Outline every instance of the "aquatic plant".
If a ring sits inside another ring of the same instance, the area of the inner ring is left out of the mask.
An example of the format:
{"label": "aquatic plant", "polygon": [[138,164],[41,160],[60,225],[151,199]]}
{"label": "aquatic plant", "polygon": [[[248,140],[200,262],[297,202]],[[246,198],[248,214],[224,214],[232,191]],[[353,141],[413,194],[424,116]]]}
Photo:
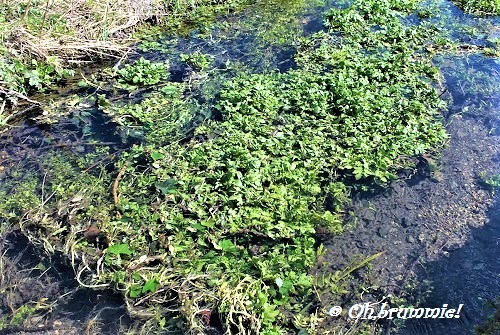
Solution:
{"label": "aquatic plant", "polygon": [[196,70],[204,70],[208,68],[211,62],[211,61],[207,55],[203,54],[198,51],[188,54],[181,53],[180,56],[181,61],[185,62],[187,64]]}
{"label": "aquatic plant", "polygon": [[488,177],[484,176],[482,177],[484,184],[492,188],[496,188],[500,187],[500,174],[495,174]]}
{"label": "aquatic plant", "polygon": [[[342,283],[357,266],[320,280],[311,275],[310,270],[324,250],[315,239],[316,232],[342,233],[342,209],[351,189],[385,184],[396,176],[398,170],[409,165],[407,158],[443,147],[446,136],[439,114],[444,105],[437,90],[440,76],[425,52],[432,39],[428,29],[405,26],[400,20],[416,9],[417,1],[381,1],[356,1],[349,7],[328,11],[325,23],[328,30],[300,39],[295,60],[298,68],[282,73],[242,73],[227,81],[209,105],[191,95],[189,83],[168,83],[151,91],[144,99],[127,104],[103,100],[99,107],[127,130],[143,141],[122,152],[111,174],[99,165],[99,156],[47,155],[43,161],[44,176],[28,176],[24,186],[0,193],[0,210],[49,251],[60,250],[71,256],[80,284],[96,288],[112,286],[123,294],[131,315],[145,319],[143,331],[181,331],[202,333],[217,325],[227,334],[278,334],[314,331],[325,316],[325,310],[310,308],[318,304],[316,292],[327,289],[337,294],[343,291]],[[150,85],[151,63],[143,61],[141,67],[124,67],[123,81]],[[21,199],[33,199],[38,206],[34,209]],[[99,239],[87,232],[97,230]],[[165,79],[152,75],[156,83]]]}
{"label": "aquatic plant", "polygon": [[127,64],[116,71],[118,75],[118,82],[129,84],[136,88],[137,86],[146,85],[154,85],[167,80],[169,76],[169,66],[168,62],[152,62],[142,57],[130,64]]}
{"label": "aquatic plant", "polygon": [[475,14],[486,15],[500,15],[500,5],[498,1],[494,0],[454,0],[455,3],[466,12]]}

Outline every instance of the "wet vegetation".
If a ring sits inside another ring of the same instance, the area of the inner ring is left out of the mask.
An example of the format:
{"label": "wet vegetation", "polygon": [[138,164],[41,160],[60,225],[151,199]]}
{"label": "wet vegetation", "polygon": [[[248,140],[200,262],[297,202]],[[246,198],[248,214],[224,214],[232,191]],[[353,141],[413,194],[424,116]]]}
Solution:
{"label": "wet vegetation", "polygon": [[151,26],[162,27],[163,32],[179,31],[181,26],[187,29],[208,20],[212,20],[216,14],[238,9],[244,5],[243,1],[166,1],[101,1],[87,0],[69,1],[13,0],[15,1],[0,1],[0,103],[6,102],[0,110],[0,131],[15,119],[26,113],[11,106],[26,102],[34,103],[27,95],[48,90],[75,74],[75,70],[84,65],[112,57],[124,57],[138,40],[149,35],[159,36],[153,29],[146,29]]}
{"label": "wet vegetation", "polygon": [[[342,233],[343,208],[352,191],[363,191],[385,186],[403,170],[413,168],[417,158],[439,151],[446,143],[447,136],[440,117],[445,107],[441,75],[431,60],[437,53],[457,52],[455,41],[437,29],[420,1],[404,0],[380,1],[357,1],[325,11],[324,30],[304,37],[296,32],[294,64],[287,69],[256,71],[235,62],[223,62],[199,50],[179,54],[179,59],[190,72],[183,80],[173,81],[170,72],[171,60],[156,61],[140,57],[85,79],[82,84],[90,95],[65,104],[63,109],[89,103],[87,110],[75,112],[82,123],[95,112],[105,115],[123,142],[116,146],[101,146],[90,134],[87,142],[44,152],[10,167],[0,190],[0,212],[2,224],[19,228],[35,246],[49,254],[60,253],[69,259],[80,285],[94,289],[111,288],[123,294],[130,316],[142,320],[139,332],[156,332],[248,334],[316,334],[327,315],[321,293],[341,294],[352,273],[380,255],[368,255],[358,263],[318,279],[311,271],[324,252],[317,235]],[[15,58],[6,55],[3,72],[8,85],[3,95],[13,103],[33,88],[41,89],[71,74],[66,67],[45,63],[18,61],[17,67],[11,65]],[[4,329],[18,325],[16,320],[41,309],[39,304],[18,305],[13,314],[1,315]],[[16,12],[20,27],[30,30],[29,21],[41,4],[33,0]],[[285,35],[296,30],[278,24],[260,37],[285,45]],[[199,14],[197,6],[164,4],[169,13],[184,13],[186,7]],[[144,41],[143,50],[161,49],[161,45]],[[419,12],[419,24],[409,24],[407,18]],[[4,12],[13,15],[12,4],[2,4]],[[307,7],[298,0],[290,11]],[[46,110],[51,116],[60,110]]]}
{"label": "wet vegetation", "polygon": [[475,14],[486,15],[500,15],[500,4],[495,0],[474,0],[470,1],[466,0],[458,0],[454,2],[462,8],[467,12]]}

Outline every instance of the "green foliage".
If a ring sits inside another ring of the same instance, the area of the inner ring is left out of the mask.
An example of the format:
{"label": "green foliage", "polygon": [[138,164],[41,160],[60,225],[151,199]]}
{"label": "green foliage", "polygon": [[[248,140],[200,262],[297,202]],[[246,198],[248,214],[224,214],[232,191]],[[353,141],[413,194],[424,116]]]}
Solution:
{"label": "green foliage", "polygon": [[134,85],[134,87],[144,85],[153,85],[168,80],[169,74],[169,66],[168,62],[160,62],[154,63],[142,57],[131,64],[127,64],[121,69],[117,70],[119,82]]}
{"label": "green foliage", "polygon": [[475,14],[486,15],[496,15],[496,16],[500,15],[500,4],[498,0],[454,0],[455,3],[466,12]]}
{"label": "green foliage", "polygon": [[[326,228],[332,233],[341,233],[342,207],[348,199],[350,188],[374,184],[385,185],[407,162],[405,157],[418,155],[442,146],[446,136],[438,114],[443,105],[435,88],[439,83],[438,72],[426,56],[427,30],[403,25],[401,19],[416,9],[417,1],[356,1],[350,7],[329,11],[326,22],[329,31],[302,38],[296,57],[297,68],[283,73],[240,74],[224,83],[217,95],[215,106],[204,104],[191,95],[188,84],[170,83],[148,94],[142,101],[126,104],[100,99],[100,107],[124,128],[142,139],[142,143],[122,152],[113,173],[91,174],[83,170],[85,157],[74,158],[80,164],[70,164],[58,155],[45,158],[44,169],[50,177],[46,192],[54,192],[54,199],[43,205],[51,215],[32,219],[48,228],[38,234],[50,236],[50,243],[73,246],[90,264],[99,268],[93,274],[81,279],[92,285],[112,284],[126,295],[130,308],[146,313],[163,329],[181,328],[202,333],[207,323],[200,316],[200,311],[217,312],[228,333],[267,334],[296,333],[310,327],[316,316],[307,312],[309,305],[317,303],[314,288],[322,284],[338,295],[345,291],[341,281],[379,255],[374,255],[359,264],[321,279],[310,276],[310,270],[323,250],[315,239],[316,228]],[[153,85],[167,80],[168,66],[164,63],[152,63],[143,58],[117,71],[122,84]],[[109,243],[108,249],[102,250],[75,235],[83,228],[81,222],[98,222]],[[59,205],[87,201],[76,210],[67,210],[70,226],[56,219]],[[201,70],[207,67],[205,55],[183,57]],[[109,187],[114,179],[117,204],[111,200]],[[213,114],[219,115],[218,121],[207,119]],[[45,181],[35,179],[36,186]],[[27,192],[37,192],[32,186]]]}
{"label": "green foliage", "polygon": [[112,245],[107,248],[107,253],[117,255],[129,255],[133,254],[133,251],[130,250],[128,245],[126,244],[114,244],[116,245]]}
{"label": "green foliage", "polygon": [[322,0],[279,0],[275,1],[261,1],[245,21],[245,25],[239,29],[251,30],[260,43],[267,48],[278,45],[290,45],[299,37],[303,35],[303,23],[304,17],[301,17],[310,9],[324,5],[326,1]]}
{"label": "green foliage", "polygon": [[[39,241],[48,252],[52,252],[59,247],[63,235],[73,239],[75,231],[80,230],[91,222],[108,222],[113,205],[110,200],[109,186],[110,182],[103,169],[97,165],[93,173],[83,172],[85,168],[99,162],[100,157],[103,153],[98,151],[94,154],[79,156],[61,152],[43,154],[36,157],[36,164],[42,172],[38,175],[31,171],[26,171],[33,161],[27,160],[17,168],[9,172],[9,178],[2,181],[0,189],[0,217],[14,224],[20,224],[28,235]],[[49,212],[53,215],[42,215]],[[100,149],[106,153],[105,148]],[[86,247],[84,242],[81,247]]]}
{"label": "green foliage", "polygon": [[112,117],[114,121],[123,127],[123,131],[128,135],[134,137],[145,138],[149,143],[166,144],[171,142],[181,140],[189,132],[193,129],[194,125],[201,122],[204,118],[203,113],[199,113],[199,106],[195,99],[186,96],[186,85],[178,83],[169,83],[169,84],[148,95],[139,103],[131,103],[123,105],[106,103],[102,105],[103,111]]}
{"label": "green foliage", "polygon": [[24,174],[20,171],[13,171],[11,176],[13,181],[14,180],[22,178],[22,182],[15,188],[15,182],[4,181],[2,188],[0,190],[0,216],[7,219],[8,218],[12,219],[20,217],[27,209],[35,207],[39,205],[40,201],[38,193],[39,183],[37,176],[32,173],[28,173]]}
{"label": "green foliage", "polygon": [[484,179],[484,183],[489,186],[491,187],[495,187],[496,188],[500,187],[500,174],[496,174]]}
{"label": "green foliage", "polygon": [[[3,88],[26,95],[36,91],[42,92],[74,74],[73,70],[65,66],[57,56],[48,56],[42,59],[25,55],[26,43],[18,41],[13,43],[12,33],[17,30],[22,21],[23,28],[35,35],[50,30],[57,34],[66,33],[65,21],[60,15],[44,14],[45,1],[39,1],[33,0],[30,5],[28,11],[25,3],[5,1],[0,3],[0,84]],[[0,99],[5,98],[10,102],[15,104],[19,97],[15,94],[3,94]]]}
{"label": "green foliage", "polygon": [[[14,58],[0,58],[0,76],[3,86],[11,90],[24,94],[37,90],[41,92],[64,79],[74,75],[74,71],[62,67],[57,57],[47,57],[46,61],[39,61],[32,59],[30,63],[26,63]],[[16,95],[10,95],[6,97],[13,102],[17,101]]]}
{"label": "green foliage", "polygon": [[[374,35],[367,29],[359,30],[369,38],[364,41],[351,36],[348,27],[359,29],[349,21],[339,23],[330,17],[332,34],[319,34],[302,40],[296,60],[299,68],[284,73],[242,74],[225,83],[215,107],[223,117],[220,122],[207,121],[195,129],[193,139],[184,143],[170,140],[178,136],[174,127],[157,137],[153,137],[162,127],[149,127],[144,145],[134,147],[122,160],[132,166],[120,184],[120,201],[118,205],[123,217],[109,226],[120,238],[112,243],[122,243],[125,239],[137,253],[133,260],[124,261],[120,271],[127,272],[127,266],[150,252],[152,244],[156,253],[168,257],[153,269],[141,269],[142,276],[150,279],[154,273],[163,273],[158,279],[158,288],[180,285],[178,273],[197,278],[194,291],[183,298],[194,305],[197,294],[205,297],[207,306],[217,308],[228,329],[246,324],[255,333],[277,333],[284,331],[288,313],[298,313],[313,299],[312,290],[315,280],[307,274],[317,255],[314,237],[316,227],[323,226],[336,233],[341,232],[341,208],[348,194],[347,180],[357,180],[358,186],[372,182],[384,184],[406,163],[401,157],[417,155],[440,146],[446,136],[438,117],[442,104],[435,89],[437,73],[430,61],[415,56],[423,46],[422,38],[409,32],[395,19],[392,30]],[[386,17],[396,17],[393,7],[411,11],[413,2],[373,9],[373,20],[379,23]],[[189,327],[197,327],[190,315],[202,306],[180,307],[176,301],[170,303],[169,310],[180,308]],[[343,293],[341,282],[357,267],[328,279],[328,286],[337,293]],[[141,279],[129,287],[129,298],[142,295],[145,281]],[[162,107],[175,117],[175,100],[164,100]],[[236,314],[250,316],[235,324],[231,321]],[[332,37],[341,28],[347,36],[339,40]],[[152,108],[137,120],[145,121]],[[159,315],[166,306],[155,305]],[[103,282],[111,279],[103,275],[98,281]],[[139,106],[148,108],[144,100]]]}
{"label": "green foliage", "polygon": [[180,54],[180,59],[187,64],[197,70],[204,70],[206,69],[210,66],[211,62],[207,55],[203,54],[198,51],[195,52],[190,54]]}
{"label": "green foliage", "polygon": [[32,305],[26,304],[17,309],[10,318],[6,316],[0,317],[0,331],[7,330],[11,327],[15,329],[17,327],[21,326],[25,320],[34,314],[38,309],[38,305],[34,306]]}
{"label": "green foliage", "polygon": [[24,24],[26,29],[33,34],[39,34],[42,32],[50,32],[56,34],[65,34],[70,32],[67,26],[67,18],[64,17],[62,13],[48,13],[45,11],[46,5],[46,1],[40,0],[30,1],[29,10],[26,1],[12,1],[0,3],[0,15],[8,21],[14,22],[24,17]]}

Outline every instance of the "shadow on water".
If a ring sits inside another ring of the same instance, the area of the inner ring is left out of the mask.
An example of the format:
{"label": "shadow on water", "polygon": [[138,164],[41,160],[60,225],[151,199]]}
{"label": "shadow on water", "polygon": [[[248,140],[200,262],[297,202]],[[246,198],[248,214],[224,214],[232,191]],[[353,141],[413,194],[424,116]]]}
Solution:
{"label": "shadow on water", "polygon": [[[470,230],[465,235],[468,239],[457,249],[451,248],[444,252],[437,260],[419,263],[415,270],[415,279],[420,285],[420,296],[417,295],[418,307],[441,308],[445,303],[451,308],[456,308],[463,303],[463,308],[459,319],[418,319],[408,320],[403,328],[397,332],[401,335],[421,335],[474,334],[474,328],[483,323],[495,312],[493,305],[499,301],[500,293],[500,197],[496,195],[494,204],[488,207],[483,220],[480,215],[469,218],[467,224]],[[438,61],[453,102],[446,117],[449,123],[448,129],[452,138],[451,146],[456,153],[463,151],[461,141],[457,138],[466,138],[477,143],[479,149],[472,151],[464,150],[463,155],[451,154],[452,161],[442,161],[443,165],[453,166],[454,169],[471,169],[470,173],[475,175],[476,188],[482,186],[481,173],[487,170],[497,173],[500,169],[497,150],[487,149],[489,144],[498,147],[498,129],[500,125],[500,112],[498,108],[500,101],[500,82],[498,78],[499,64],[497,59],[486,58],[482,55],[445,57]],[[469,120],[469,127],[462,129],[457,129],[458,120]],[[474,134],[474,128],[483,128],[486,133],[483,142],[478,134]],[[457,179],[449,184],[453,193],[453,185],[462,181]],[[484,160],[483,164],[469,164],[474,161]],[[468,205],[463,203],[458,209]],[[488,334],[500,334],[498,331]]]}
{"label": "shadow on water", "polygon": [[424,264],[418,270],[417,282],[430,282],[431,290],[419,305],[434,308],[439,308],[446,304],[451,308],[455,308],[464,303],[459,319],[420,319],[408,320],[405,327],[398,334],[419,335],[426,335],[471,334],[475,325],[485,322],[487,317],[493,313],[492,304],[500,298],[500,200],[497,196],[496,205],[488,211],[488,221],[483,228],[472,228],[470,237],[462,248],[450,252],[448,257],[444,257],[437,261]]}
{"label": "shadow on water", "polygon": [[[423,335],[474,334],[474,328],[483,323],[495,312],[493,305],[498,304],[500,295],[500,198],[497,193],[494,203],[485,211],[485,218],[471,217],[467,223],[471,232],[466,233],[467,239],[463,245],[457,249],[452,248],[437,260],[419,264],[415,271],[417,283],[427,283],[419,288],[424,290],[418,298],[420,307],[440,308],[445,304],[454,309],[463,303],[463,308],[459,319],[419,319],[407,320],[405,326],[397,333],[403,335]],[[451,144],[456,152],[462,151],[460,141],[454,141],[454,138],[468,138],[472,142],[477,137],[478,150],[472,151],[470,155],[451,155],[455,161],[442,164],[459,165],[468,162],[486,159],[487,165],[465,165],[475,176],[475,186],[482,185],[480,174],[486,170],[500,171],[498,150],[488,150],[488,141],[498,148],[498,131],[500,124],[500,94],[499,66],[498,59],[486,58],[480,55],[445,57],[438,61],[453,102],[447,116],[452,138]],[[457,118],[461,120],[470,120],[468,129],[456,130]],[[474,127],[483,127],[487,134],[481,142],[480,135],[474,134]],[[497,326],[497,330],[489,333],[495,335],[500,333]],[[484,144],[485,150],[480,149]]]}
{"label": "shadow on water", "polygon": [[52,334],[57,330],[64,331],[68,334],[79,334],[84,333],[88,330],[95,330],[94,320],[98,320],[98,328],[101,334],[118,334],[122,328],[131,324],[121,295],[110,290],[102,290],[98,291],[79,287],[73,270],[68,259],[59,254],[54,254],[50,258],[42,257],[26,237],[18,231],[13,231],[0,239],[2,253],[2,277],[0,284],[3,290],[0,299],[0,318],[9,310],[18,308],[23,305],[46,301],[48,305],[45,312],[39,317],[30,320],[30,325],[21,327],[12,325],[0,330],[0,334],[23,334],[27,333]]}

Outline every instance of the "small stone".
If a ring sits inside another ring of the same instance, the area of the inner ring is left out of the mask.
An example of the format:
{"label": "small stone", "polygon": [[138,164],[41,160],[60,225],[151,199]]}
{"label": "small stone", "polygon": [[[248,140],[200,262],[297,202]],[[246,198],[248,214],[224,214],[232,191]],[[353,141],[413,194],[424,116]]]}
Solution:
{"label": "small stone", "polygon": [[483,263],[478,263],[473,266],[473,270],[480,271],[478,270],[483,270],[485,268],[485,264]]}
{"label": "small stone", "polygon": [[377,233],[380,237],[384,238],[385,237],[389,234],[389,227],[385,226],[381,226],[380,228],[379,226]]}
{"label": "small stone", "polygon": [[84,233],[84,237],[90,242],[94,242],[96,241],[98,236],[101,234],[101,230],[98,228],[94,226],[90,226]]}
{"label": "small stone", "polygon": [[415,243],[416,240],[415,239],[413,236],[409,235],[406,240],[408,243]]}

